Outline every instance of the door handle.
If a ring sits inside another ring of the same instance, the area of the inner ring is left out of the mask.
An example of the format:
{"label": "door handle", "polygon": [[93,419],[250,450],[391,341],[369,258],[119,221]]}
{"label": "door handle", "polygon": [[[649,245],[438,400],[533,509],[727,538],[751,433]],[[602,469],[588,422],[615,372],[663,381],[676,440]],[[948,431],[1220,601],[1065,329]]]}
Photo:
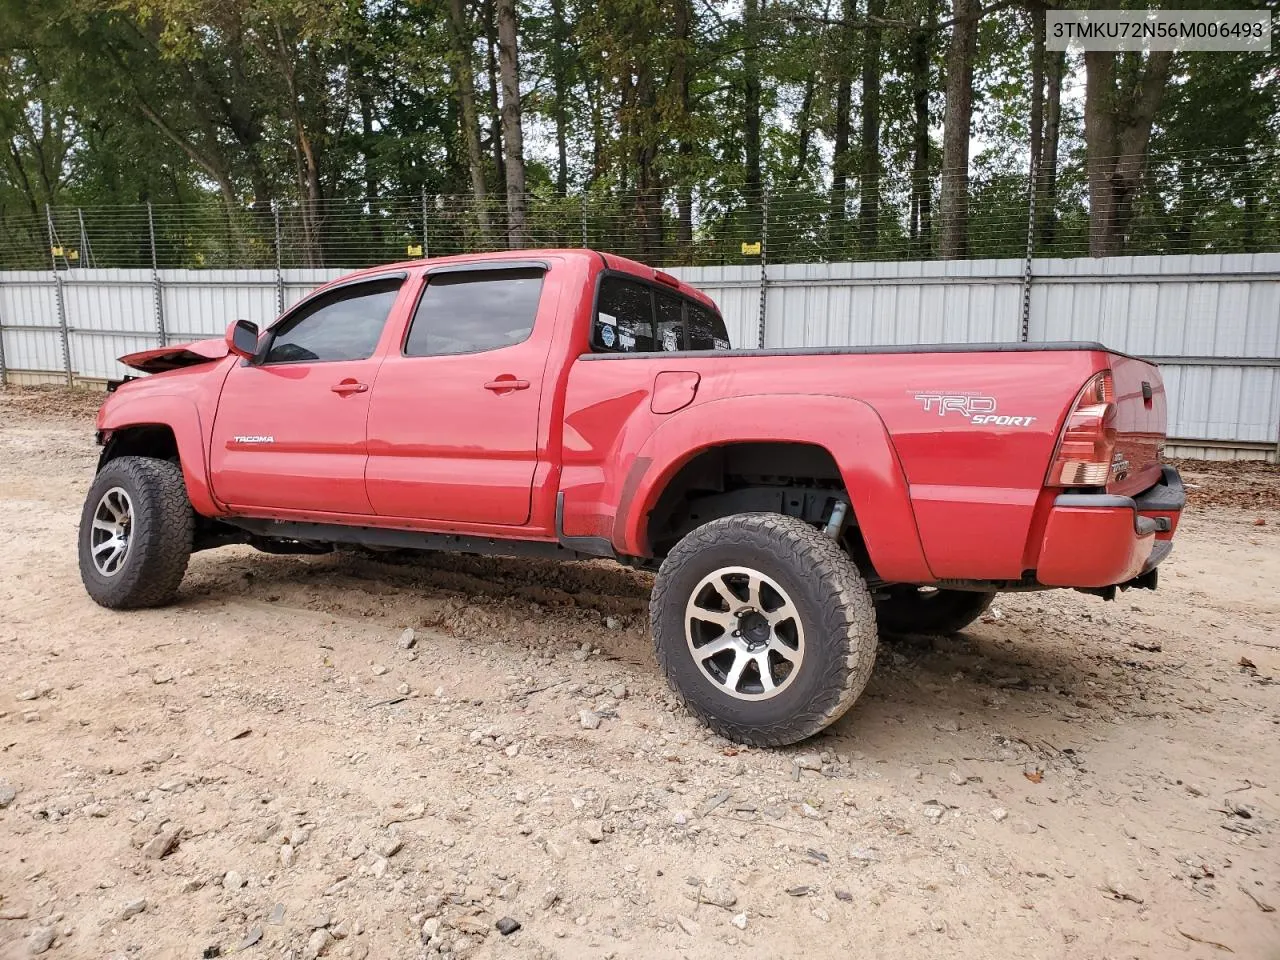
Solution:
{"label": "door handle", "polygon": [[343,395],[367,392],[369,388],[367,384],[352,380],[345,380],[331,386],[331,391]]}
{"label": "door handle", "polygon": [[529,381],[515,378],[510,376],[505,376],[485,383],[483,388],[498,393],[528,389],[530,385]]}

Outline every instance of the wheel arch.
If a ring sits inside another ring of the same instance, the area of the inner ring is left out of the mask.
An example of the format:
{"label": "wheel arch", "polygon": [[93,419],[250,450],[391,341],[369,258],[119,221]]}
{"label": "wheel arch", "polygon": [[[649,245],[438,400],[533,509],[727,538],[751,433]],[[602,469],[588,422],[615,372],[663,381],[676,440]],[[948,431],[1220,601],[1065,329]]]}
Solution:
{"label": "wheel arch", "polygon": [[196,404],[184,397],[169,395],[151,395],[143,399],[104,405],[97,428],[103,443],[98,469],[120,456],[147,456],[168,460],[176,459],[181,469],[190,502],[197,513],[212,516],[223,512],[213,498],[209,483],[202,422]]}
{"label": "wheel arch", "polygon": [[823,395],[755,395],[700,403],[666,419],[646,440],[630,463],[620,490],[613,540],[618,552],[639,556],[653,556],[649,535],[650,518],[661,498],[686,468],[697,469],[697,458],[712,450],[754,445],[791,449],[804,448],[809,456],[834,464],[859,524],[871,562],[880,578],[916,582],[933,580],[921,546],[905,475],[884,425],[871,405],[854,399]]}

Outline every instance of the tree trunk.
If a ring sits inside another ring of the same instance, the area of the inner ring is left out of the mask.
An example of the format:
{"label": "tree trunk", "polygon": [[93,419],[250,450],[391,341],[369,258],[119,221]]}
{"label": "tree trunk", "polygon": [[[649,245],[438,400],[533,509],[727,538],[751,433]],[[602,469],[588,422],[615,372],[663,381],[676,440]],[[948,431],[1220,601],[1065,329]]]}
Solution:
{"label": "tree trunk", "polygon": [[789,182],[792,187],[796,186],[807,168],[812,138],[812,115],[817,76],[815,71],[810,73],[806,81],[797,123],[797,144],[795,161]]}
{"label": "tree trunk", "polygon": [[834,144],[832,172],[832,198],[833,238],[839,246],[844,243],[844,223],[846,216],[846,202],[850,165],[850,118],[852,95],[852,69],[856,29],[854,24],[857,14],[856,0],[843,0],[837,73],[836,110],[834,125]]}
{"label": "tree trunk", "polygon": [[498,184],[503,187],[506,181],[504,152],[502,141],[501,108],[499,97],[499,72],[496,52],[498,46],[494,0],[483,0],[481,8],[485,27],[490,139],[490,146],[496,167]]}
{"label": "tree trunk", "polygon": [[1049,61],[1047,73],[1047,86],[1042,153],[1039,166],[1041,194],[1037,199],[1037,210],[1044,212],[1039,216],[1040,228],[1040,246],[1046,250],[1051,248],[1055,240],[1057,220],[1057,188],[1059,135],[1061,119],[1061,93],[1063,76],[1065,71],[1065,51],[1055,51]]}
{"label": "tree trunk", "polygon": [[645,257],[655,257],[661,254],[663,230],[661,193],[655,166],[659,150],[658,115],[652,67],[647,60],[638,60],[635,66],[634,108],[631,112],[632,120],[630,143],[634,144],[636,180],[635,218],[640,239],[641,254]]}
{"label": "tree trunk", "polygon": [[564,13],[564,0],[551,0],[552,24],[552,54],[551,59],[553,91],[553,109],[557,155],[556,178],[557,195],[564,198],[567,194],[568,180],[568,128],[567,93],[568,81],[565,68],[565,58],[568,47],[568,31]]}
{"label": "tree trunk", "polygon": [[[1041,165],[1043,151],[1045,98],[1044,93],[1046,52],[1045,47],[1046,17],[1045,8],[1033,0],[1030,12],[1032,24],[1031,72],[1029,132],[1029,168],[1033,182],[1028,184],[1028,192],[1037,202],[1042,194],[1043,172]],[[1034,208],[1033,239],[1040,233],[1035,225],[1044,217],[1045,212],[1036,201]]]}
{"label": "tree trunk", "polygon": [[1166,86],[1171,59],[1170,51],[1152,51],[1140,69],[1125,72],[1130,75],[1118,87],[1116,74],[1117,56],[1111,52],[1087,51],[1086,57],[1085,133],[1090,203],[1090,256],[1101,257],[1116,255],[1122,252],[1133,212],[1133,205],[1143,177],[1152,125]]}
{"label": "tree trunk", "polygon": [[867,0],[867,25],[864,35],[862,74],[861,163],[859,217],[860,244],[864,251],[873,251],[878,245],[881,158],[880,153],[880,115],[879,104],[882,66],[881,61],[881,30],[874,22],[883,16],[885,0]]}
{"label": "tree trunk", "polygon": [[488,202],[483,153],[480,140],[479,122],[476,108],[471,53],[472,48],[462,0],[450,0],[450,24],[458,99],[461,111],[464,140],[466,145],[473,200],[476,208],[476,219],[482,243],[487,245],[491,237],[487,206]]}
{"label": "tree trunk", "polygon": [[953,0],[954,22],[947,56],[946,101],[944,124],[942,181],[941,186],[939,252],[943,259],[963,258],[968,253],[968,165],[971,130],[973,59],[980,8],[978,0]]}
{"label": "tree trunk", "polygon": [[936,15],[934,3],[930,0],[925,16],[911,36],[912,70],[913,127],[912,210],[910,233],[917,256],[924,258],[929,255],[932,244],[932,188],[930,176],[931,149],[930,130],[930,106],[929,102],[932,23]]}
{"label": "tree trunk", "polygon": [[514,249],[523,248],[527,242],[525,179],[523,156],[523,142],[520,103],[518,54],[515,0],[496,0],[498,24],[499,52],[502,86],[502,136],[505,148],[509,246]]}
{"label": "tree trunk", "polygon": [[763,177],[761,165],[761,89],[759,63],[760,27],[760,0],[744,0],[744,47],[743,60],[744,82],[744,106],[745,200],[749,209],[748,220],[751,241],[759,241],[762,222],[763,190]]}
{"label": "tree trunk", "polygon": [[676,88],[679,109],[677,187],[677,241],[684,254],[689,253],[693,240],[693,199],[691,183],[694,146],[692,135],[691,73],[690,60],[694,50],[692,31],[694,15],[691,0],[675,0],[675,18],[676,46],[672,80]]}

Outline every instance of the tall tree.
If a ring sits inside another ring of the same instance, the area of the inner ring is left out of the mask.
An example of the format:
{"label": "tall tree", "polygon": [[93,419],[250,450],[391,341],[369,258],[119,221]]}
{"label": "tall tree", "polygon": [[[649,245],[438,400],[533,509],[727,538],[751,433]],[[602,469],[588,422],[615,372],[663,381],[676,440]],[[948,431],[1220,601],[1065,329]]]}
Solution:
{"label": "tall tree", "polygon": [[1154,118],[1165,92],[1172,55],[1169,51],[1152,51],[1144,57],[1135,53],[1124,54],[1122,68],[1117,70],[1118,56],[1113,52],[1086,51],[1085,133],[1090,213],[1089,252],[1097,258],[1121,253],[1132,217],[1134,200],[1141,185]]}
{"label": "tall tree", "polygon": [[749,218],[755,238],[759,236],[760,206],[763,202],[763,180],[761,126],[762,122],[760,60],[762,0],[744,0],[743,14],[744,36],[743,44],[744,108],[745,200],[752,212]]}
{"label": "tall tree", "polygon": [[505,150],[509,245],[513,248],[521,248],[527,244],[526,208],[526,188],[524,163],[515,0],[496,0],[497,8],[500,66],[502,82],[502,131]]}
{"label": "tall tree", "polygon": [[839,25],[835,67],[836,89],[831,201],[836,233],[843,242],[843,222],[846,217],[848,182],[852,166],[850,145],[853,67],[855,52],[857,24],[857,0],[842,0],[842,18]]}
{"label": "tall tree", "polygon": [[881,157],[880,148],[881,24],[884,12],[884,0],[867,0],[867,24],[863,38],[861,144],[859,227],[860,243],[864,251],[875,251],[879,238]]}
{"label": "tall tree", "polygon": [[926,0],[919,19],[910,36],[910,70],[912,101],[912,164],[909,232],[915,257],[926,257],[930,252],[932,241],[932,202],[930,112],[931,68],[934,31],[932,25],[936,12],[936,0]]}
{"label": "tall tree", "polygon": [[567,195],[569,178],[568,137],[569,116],[568,99],[570,91],[569,62],[571,51],[569,44],[569,31],[564,12],[564,0],[551,0],[551,45],[550,58],[553,92],[553,118],[555,129],[556,155],[556,191],[561,198]]}
{"label": "tall tree", "polygon": [[472,41],[462,0],[450,0],[450,36],[452,44],[453,75],[460,108],[462,131],[467,153],[472,195],[474,201],[477,221],[482,241],[487,245],[490,233],[487,205],[488,201],[483,150],[481,145],[479,123],[475,100],[472,60]]}
{"label": "tall tree", "polygon": [[1037,203],[1040,245],[1048,250],[1054,242],[1057,219],[1057,192],[1062,102],[1061,98],[1066,56],[1065,51],[1055,51],[1048,57],[1047,80],[1044,114],[1044,129],[1041,152],[1038,165],[1040,172]]}
{"label": "tall tree", "polygon": [[674,0],[675,42],[673,54],[672,80],[677,105],[678,167],[677,172],[677,240],[680,245],[691,245],[693,241],[693,214],[692,165],[695,148],[693,137],[693,110],[691,90],[694,50],[693,34],[694,10],[691,0]]}
{"label": "tall tree", "polygon": [[979,0],[953,0],[953,21],[946,65],[946,106],[945,110],[940,208],[939,255],[945,259],[963,258],[968,253],[969,156],[972,116],[974,58],[978,20],[981,10]]}
{"label": "tall tree", "polygon": [[[1046,13],[1044,7],[1036,0],[1030,0],[1030,14],[1032,30],[1030,65],[1031,69],[1029,130],[1029,149],[1031,181],[1027,187],[1036,200],[1034,212],[1037,224],[1046,214],[1039,202],[1042,198],[1042,185],[1044,181],[1044,172],[1042,168],[1045,127],[1044,118],[1045,111],[1046,25]],[[1033,238],[1039,234],[1035,223],[1032,224]]]}

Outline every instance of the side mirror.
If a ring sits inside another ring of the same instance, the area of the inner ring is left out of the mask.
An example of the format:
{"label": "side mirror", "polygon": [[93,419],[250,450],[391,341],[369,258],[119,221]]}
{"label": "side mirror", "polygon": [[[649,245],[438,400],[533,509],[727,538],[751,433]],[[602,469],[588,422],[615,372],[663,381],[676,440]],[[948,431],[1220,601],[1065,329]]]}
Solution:
{"label": "side mirror", "polygon": [[225,336],[229,352],[242,358],[251,360],[257,353],[259,334],[258,326],[252,322],[243,319],[235,321],[228,326]]}

